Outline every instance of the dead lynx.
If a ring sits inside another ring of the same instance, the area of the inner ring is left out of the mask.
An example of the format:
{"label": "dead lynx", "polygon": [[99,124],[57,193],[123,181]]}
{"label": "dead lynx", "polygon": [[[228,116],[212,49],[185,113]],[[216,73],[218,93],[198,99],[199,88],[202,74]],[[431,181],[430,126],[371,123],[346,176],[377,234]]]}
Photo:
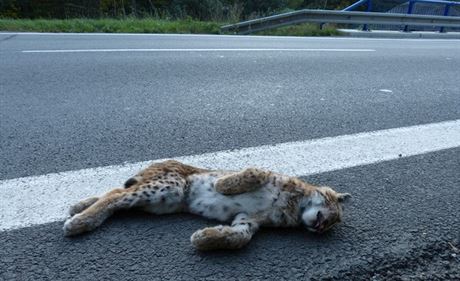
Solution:
{"label": "dead lynx", "polygon": [[115,189],[100,197],[88,198],[71,207],[70,217],[65,223],[63,229],[66,236],[74,235],[93,230],[116,211],[136,207],[155,214],[165,214],[183,212],[188,212],[224,222],[232,221],[231,225],[210,227],[196,231],[191,237],[192,244],[200,250],[240,248],[248,243],[260,226],[287,227],[303,225],[311,231],[320,233],[326,231],[341,220],[342,212],[341,202],[351,195],[347,193],[338,193],[328,187],[318,187],[310,185],[297,178],[252,168],[238,172],[205,170],[170,160],[160,163],[154,164],[127,181],[124,188]]}

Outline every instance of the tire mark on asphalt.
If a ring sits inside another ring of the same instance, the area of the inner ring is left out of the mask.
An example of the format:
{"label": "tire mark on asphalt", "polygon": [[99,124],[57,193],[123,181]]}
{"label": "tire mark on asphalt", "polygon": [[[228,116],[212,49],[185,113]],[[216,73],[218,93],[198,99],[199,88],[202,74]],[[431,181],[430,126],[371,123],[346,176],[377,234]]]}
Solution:
{"label": "tire mark on asphalt", "polygon": [[0,43],[5,41],[10,40],[18,36],[17,34],[12,34],[14,35],[7,36],[3,38],[0,38]]}

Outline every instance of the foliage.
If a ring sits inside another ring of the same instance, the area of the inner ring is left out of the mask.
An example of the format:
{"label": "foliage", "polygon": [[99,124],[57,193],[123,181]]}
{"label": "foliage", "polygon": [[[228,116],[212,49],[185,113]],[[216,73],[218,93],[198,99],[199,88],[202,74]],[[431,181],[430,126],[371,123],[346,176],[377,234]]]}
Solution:
{"label": "foliage", "polygon": [[343,8],[356,1],[352,0],[0,0],[0,17],[9,18],[53,18],[57,19],[80,18],[97,18],[154,17],[160,19],[185,19],[190,18],[205,21],[223,21],[232,22],[276,13],[287,10],[294,10],[303,8],[338,9]]}

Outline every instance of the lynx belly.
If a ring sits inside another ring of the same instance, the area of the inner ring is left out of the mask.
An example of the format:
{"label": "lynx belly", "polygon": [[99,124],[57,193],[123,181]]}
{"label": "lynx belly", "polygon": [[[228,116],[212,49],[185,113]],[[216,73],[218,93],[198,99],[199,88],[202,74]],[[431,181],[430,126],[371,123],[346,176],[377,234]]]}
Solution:
{"label": "lynx belly", "polygon": [[231,220],[236,214],[240,213],[255,214],[263,212],[268,213],[274,211],[279,203],[280,192],[275,187],[269,184],[255,191],[234,195],[224,195],[215,191],[214,184],[223,173],[210,173],[206,174],[192,175],[189,179],[191,183],[187,197],[185,198],[190,212],[196,214],[212,219],[223,221]]}

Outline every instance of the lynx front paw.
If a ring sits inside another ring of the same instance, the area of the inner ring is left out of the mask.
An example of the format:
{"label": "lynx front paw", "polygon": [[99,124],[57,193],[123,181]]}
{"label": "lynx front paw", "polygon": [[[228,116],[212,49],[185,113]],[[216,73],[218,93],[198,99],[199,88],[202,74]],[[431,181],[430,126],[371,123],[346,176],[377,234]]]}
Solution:
{"label": "lynx front paw", "polygon": [[222,194],[227,195],[232,195],[239,194],[244,192],[244,190],[241,190],[241,184],[239,180],[239,178],[234,175],[227,175],[229,176],[224,176],[220,178],[216,181],[215,186],[216,191]]}
{"label": "lynx front paw", "polygon": [[90,226],[85,220],[81,219],[79,215],[76,215],[66,220],[63,227],[63,231],[65,236],[71,236],[76,235],[92,230]]}
{"label": "lynx front paw", "polygon": [[230,249],[237,249],[242,247],[248,242],[230,227],[228,226],[215,226],[217,227],[206,228],[196,231],[191,237],[191,242],[193,246],[200,250]]}

